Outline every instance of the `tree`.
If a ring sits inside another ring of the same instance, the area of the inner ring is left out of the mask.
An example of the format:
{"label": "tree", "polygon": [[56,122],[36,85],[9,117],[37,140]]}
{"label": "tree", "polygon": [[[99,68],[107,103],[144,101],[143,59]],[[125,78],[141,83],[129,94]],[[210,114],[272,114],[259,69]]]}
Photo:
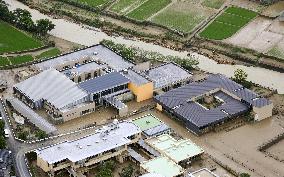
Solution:
{"label": "tree", "polygon": [[246,72],[245,71],[241,69],[237,69],[236,71],[235,69],[234,76],[234,80],[239,83],[243,83],[247,80],[247,76],[248,76]]}
{"label": "tree", "polygon": [[251,176],[247,173],[242,173],[241,172],[240,177],[249,177]]}
{"label": "tree", "polygon": [[99,171],[96,175],[96,177],[113,177],[112,171],[114,170],[115,166],[115,162],[111,160],[105,162],[99,166]]}
{"label": "tree", "polygon": [[43,139],[47,137],[49,136],[46,134],[47,133],[41,130],[40,130],[36,132],[35,136],[39,139]]}
{"label": "tree", "polygon": [[37,20],[36,23],[37,23],[36,28],[36,33],[39,35],[43,36],[47,34],[47,32],[52,30],[52,28],[53,30],[55,26],[50,20],[46,19],[39,19],[41,20]]}
{"label": "tree", "polygon": [[2,136],[0,136],[0,149],[5,149],[6,147],[6,141],[4,137]]}
{"label": "tree", "polygon": [[131,177],[134,171],[134,169],[132,165],[131,164],[127,167],[122,169],[121,174],[120,172],[120,177]]}
{"label": "tree", "polygon": [[23,140],[27,140],[27,137],[29,133],[27,131],[23,131],[23,132],[18,133],[18,138]]}
{"label": "tree", "polygon": [[1,19],[7,22],[11,22],[12,20],[12,15],[8,8],[8,7],[5,1],[1,0],[0,1],[0,19]]}
{"label": "tree", "polygon": [[29,11],[24,9],[23,9],[18,8],[13,11],[14,20],[14,24],[15,22],[16,26],[24,30],[31,31],[29,32],[34,32],[35,28],[35,25],[31,17],[31,15]]}
{"label": "tree", "polygon": [[4,133],[5,126],[5,122],[2,120],[0,120],[0,136],[4,136],[5,132]]}
{"label": "tree", "polygon": [[248,81],[247,82],[247,77],[248,75],[245,71],[241,69],[237,69],[236,71],[235,69],[233,80],[238,83],[242,85],[247,88],[250,88],[252,85],[252,83]]}

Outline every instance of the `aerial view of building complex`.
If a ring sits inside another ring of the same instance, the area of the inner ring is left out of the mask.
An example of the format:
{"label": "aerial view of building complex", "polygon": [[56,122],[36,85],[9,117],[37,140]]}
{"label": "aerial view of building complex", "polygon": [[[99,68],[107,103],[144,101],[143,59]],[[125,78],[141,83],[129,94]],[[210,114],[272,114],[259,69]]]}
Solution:
{"label": "aerial view of building complex", "polygon": [[81,0],[0,0],[0,177],[284,177],[284,5],[284,1],[275,0]]}

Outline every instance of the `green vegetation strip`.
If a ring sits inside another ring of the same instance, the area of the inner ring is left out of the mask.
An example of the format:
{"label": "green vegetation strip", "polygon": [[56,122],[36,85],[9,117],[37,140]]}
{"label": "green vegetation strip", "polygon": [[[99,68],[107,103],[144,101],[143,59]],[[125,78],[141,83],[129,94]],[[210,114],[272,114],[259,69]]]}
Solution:
{"label": "green vegetation strip", "polygon": [[3,66],[10,65],[10,63],[8,59],[9,58],[3,57],[0,56],[0,66]]}
{"label": "green vegetation strip", "polygon": [[24,55],[22,56],[18,56],[10,58],[9,58],[12,64],[13,65],[17,65],[28,62],[33,61],[33,59],[32,55]]}
{"label": "green vegetation strip", "polygon": [[246,9],[235,7],[228,7],[230,8],[226,9],[224,13],[223,13],[219,16],[209,25],[199,34],[202,37],[210,39],[220,40],[225,39],[232,36],[234,34],[253,19],[257,16],[257,13]]}
{"label": "green vegetation strip", "polygon": [[34,38],[24,33],[10,25],[2,21],[0,21],[0,53],[9,52],[13,52],[18,51],[27,50],[40,47],[41,45],[42,47],[42,42],[41,42]]}
{"label": "green vegetation strip", "polygon": [[56,56],[60,54],[60,50],[56,48],[52,48],[54,49],[51,49],[40,54],[41,55],[36,56],[36,59],[45,59]]}
{"label": "green vegetation strip", "polygon": [[140,6],[129,13],[126,15],[129,17],[138,20],[142,21],[147,19],[165,7],[170,3],[171,3],[171,0],[149,0],[140,5]]}
{"label": "green vegetation strip", "polygon": [[103,5],[109,1],[110,0],[72,0],[75,2],[87,5],[93,7],[98,7],[102,5]]}
{"label": "green vegetation strip", "polygon": [[166,26],[172,29],[174,29],[185,32],[189,32],[197,25],[203,20],[205,19],[205,17],[193,11],[187,10],[189,11],[183,11],[183,12],[176,10],[174,5],[169,8],[165,10],[153,18],[153,22]]}
{"label": "green vegetation strip", "polygon": [[221,7],[225,2],[225,0],[204,0],[202,3],[203,6],[216,9],[222,8]]}
{"label": "green vegetation strip", "polygon": [[120,13],[121,12],[130,6],[138,1],[139,0],[120,0],[116,2],[111,8],[112,11]]}

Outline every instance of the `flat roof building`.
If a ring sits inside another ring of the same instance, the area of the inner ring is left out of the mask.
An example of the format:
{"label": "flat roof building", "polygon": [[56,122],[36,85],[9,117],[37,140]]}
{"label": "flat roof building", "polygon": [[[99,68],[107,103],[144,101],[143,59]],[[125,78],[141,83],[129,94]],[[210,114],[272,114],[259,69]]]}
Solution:
{"label": "flat roof building", "polygon": [[202,169],[192,172],[188,173],[189,174],[185,177],[220,177],[214,173],[206,168],[202,168]]}
{"label": "flat roof building", "polygon": [[161,134],[170,132],[170,127],[169,127],[164,123],[152,114],[149,114],[132,120],[134,124],[136,124],[142,130],[143,134],[147,136],[148,137],[157,136]]}
{"label": "flat roof building", "polygon": [[103,127],[94,134],[72,141],[68,141],[57,144],[47,147],[36,150],[37,156],[37,165],[46,172],[49,172],[52,176],[57,171],[68,168],[72,168],[75,172],[78,168],[87,167],[114,157],[118,158],[118,160],[122,162],[127,156],[127,147],[131,144],[136,142],[140,139],[141,135],[141,130],[135,124],[126,121],[122,122],[114,121],[115,122]]}
{"label": "flat roof building", "polygon": [[36,68],[43,71],[52,68],[59,70],[69,69],[79,64],[83,64],[91,61],[95,61],[106,64],[111,68],[116,71],[120,71],[131,67],[135,65],[126,61],[122,57],[106,47],[102,45],[96,45],[85,48],[69,53],[58,56],[46,61],[36,64],[35,63],[35,68]]}
{"label": "flat roof building", "polygon": [[178,88],[169,91],[164,94],[156,96],[155,99],[157,103],[157,109],[167,111],[185,123],[187,128],[196,134],[200,134],[205,131],[209,127],[221,123],[230,118],[232,118],[242,114],[252,109],[255,114],[255,120],[261,120],[272,115],[273,104],[268,100],[256,94],[222,75],[217,74],[213,74],[208,76],[205,80],[194,82]]}
{"label": "flat roof building", "polygon": [[146,140],[147,145],[148,144],[160,153],[166,156],[170,159],[174,161],[176,163],[185,162],[192,159],[197,157],[204,153],[204,150],[191,141],[187,139],[188,140],[177,140],[175,139],[171,136],[167,134],[164,134],[157,137],[154,137]]}
{"label": "flat roof building", "polygon": [[145,174],[139,177],[166,177],[162,175],[161,174],[153,173],[152,173],[147,173],[149,174]]}
{"label": "flat roof building", "polygon": [[152,68],[151,69],[146,71],[145,74],[154,84],[154,89],[157,90],[159,89],[171,87],[175,85],[182,85],[190,80],[190,78],[192,75],[179,66],[173,63],[165,63],[165,64]]}
{"label": "flat roof building", "polygon": [[163,156],[161,156],[154,159],[152,159],[148,161],[142,162],[140,166],[142,173],[155,173],[160,174],[166,177],[176,177],[180,176],[184,173],[184,169],[173,161],[169,159],[170,158]]}

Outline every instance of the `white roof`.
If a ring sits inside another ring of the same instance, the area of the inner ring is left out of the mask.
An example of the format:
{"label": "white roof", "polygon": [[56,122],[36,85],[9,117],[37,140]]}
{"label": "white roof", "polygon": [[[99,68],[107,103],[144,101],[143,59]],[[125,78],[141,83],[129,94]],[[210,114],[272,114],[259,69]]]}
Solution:
{"label": "white roof", "polygon": [[149,174],[145,174],[139,177],[165,177],[163,175],[155,173],[147,173]]}
{"label": "white roof", "polygon": [[12,104],[13,108],[23,116],[27,118],[29,121],[35,125],[40,129],[46,132],[47,133],[54,133],[57,131],[56,127],[55,127],[50,123],[42,117],[40,116],[30,108],[27,106],[22,102],[19,99],[13,97],[8,99],[8,101]]}
{"label": "white roof", "polygon": [[182,68],[173,63],[168,63],[151,69],[146,72],[146,74],[150,80],[152,80],[154,83],[154,88],[162,88],[170,84],[171,84],[187,79],[193,75],[189,73]]}
{"label": "white roof", "polygon": [[42,72],[24,81],[19,83],[14,86],[16,88],[28,97],[35,102],[43,99],[45,100],[59,109],[64,108],[67,106],[85,98],[89,95],[78,87],[77,84],[67,78],[65,75],[54,69],[50,69]]}
{"label": "white roof", "polygon": [[111,131],[106,134],[101,132],[104,132],[103,127],[101,131],[83,138],[72,141],[68,141],[48,147],[41,149],[36,150],[37,155],[42,159],[50,164],[61,161],[61,160],[68,159],[73,162],[76,162],[101,153],[118,147],[126,144],[131,141],[126,137],[128,137],[141,132],[140,128],[134,124],[130,122],[121,122],[117,124],[118,128],[111,130],[109,129],[115,124],[111,124],[106,128]]}

